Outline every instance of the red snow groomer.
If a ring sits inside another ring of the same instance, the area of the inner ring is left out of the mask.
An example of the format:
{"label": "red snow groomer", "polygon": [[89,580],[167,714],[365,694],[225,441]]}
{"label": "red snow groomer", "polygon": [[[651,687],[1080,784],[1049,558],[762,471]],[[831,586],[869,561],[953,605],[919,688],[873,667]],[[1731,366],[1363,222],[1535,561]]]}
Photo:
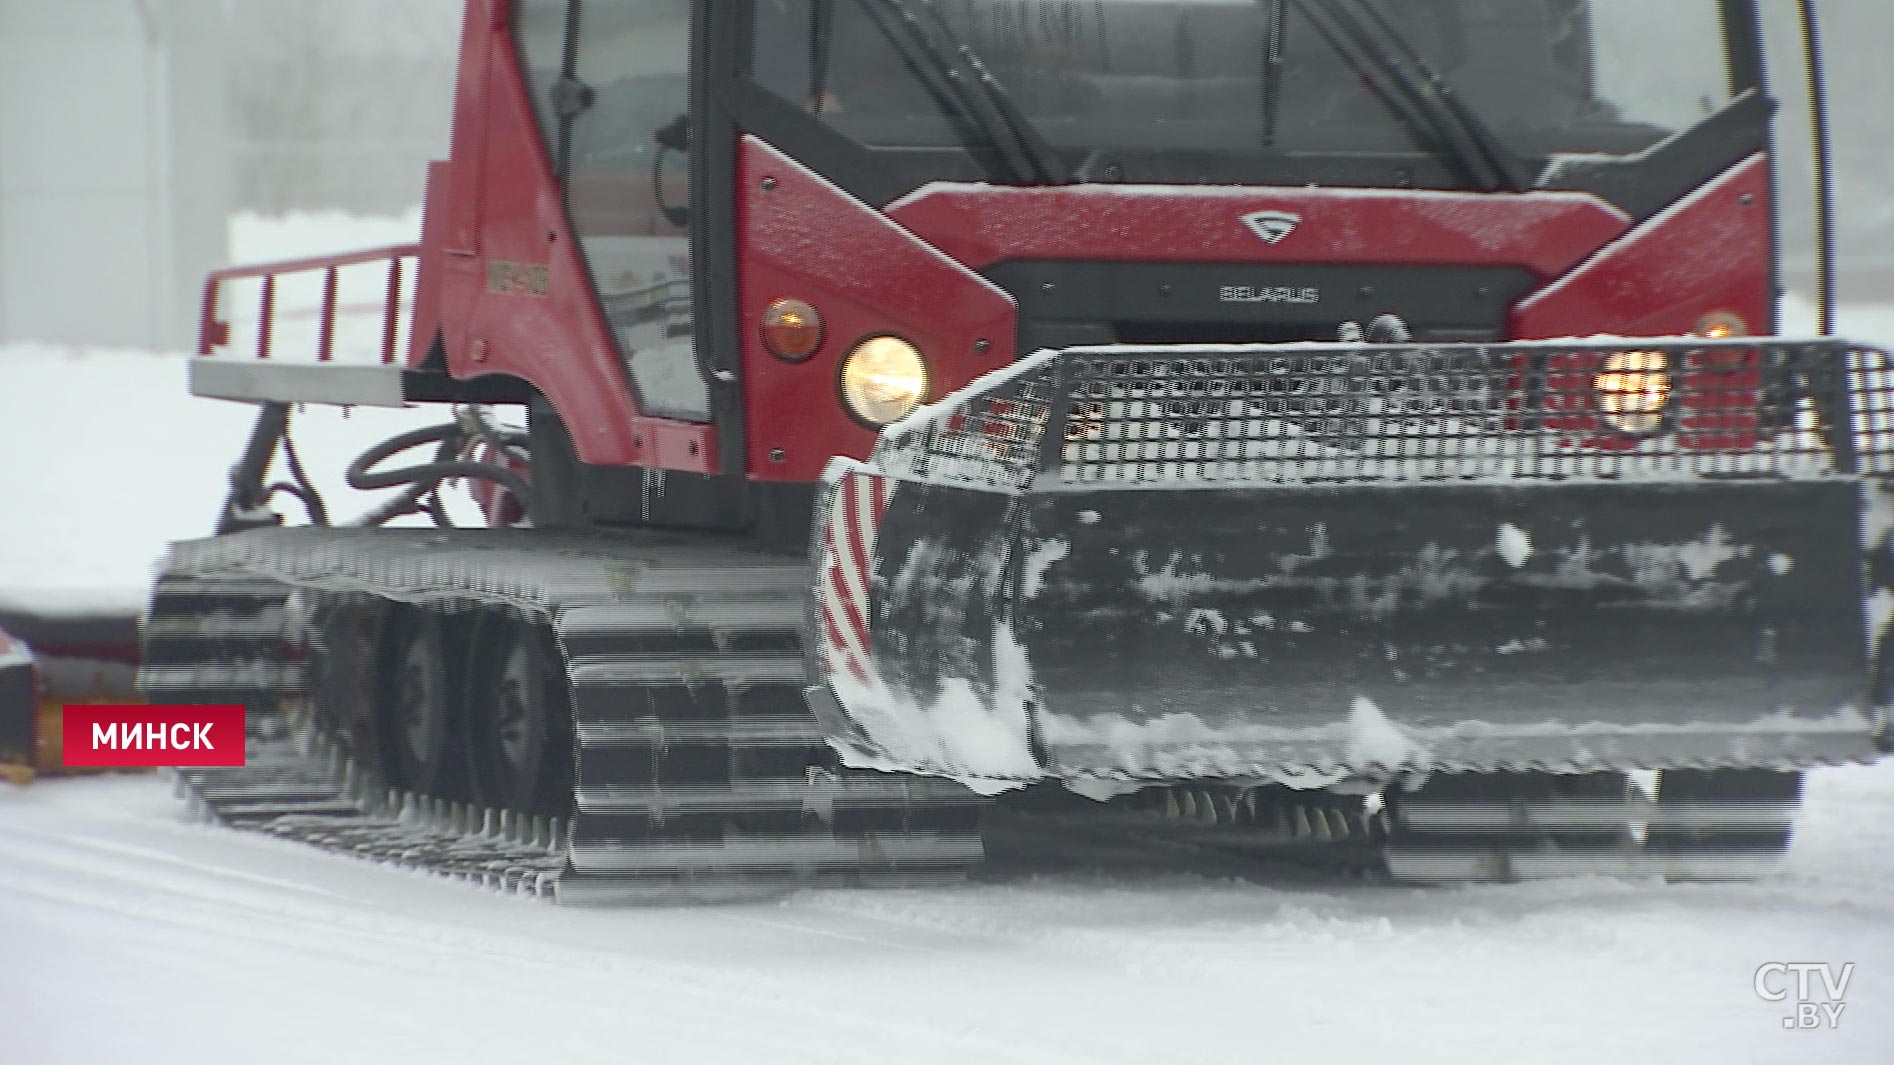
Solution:
{"label": "red snow groomer", "polygon": [[[1877,643],[1889,619],[1890,356],[1840,339],[1779,337],[1767,50],[1755,0],[1686,0],[1654,7],[1567,0],[1262,0],[1244,2],[469,0],[449,160],[432,167],[419,246],[216,275],[193,389],[261,406],[218,537],[175,545],[152,603],[142,684],[154,700],[251,704],[252,766],[184,777],[199,802],[232,823],[571,899],[726,896],[831,881],[907,883],[961,873],[982,856],[982,817],[1093,818],[1128,835],[1371,867],[1403,880],[1507,879],[1586,872],[1728,879],[1764,872],[1787,843],[1804,768],[1879,758],[1889,737]],[[407,509],[447,522],[439,485],[474,477],[526,512],[522,528],[335,528],[285,443],[291,404],[457,403],[453,422],[393,439],[354,463],[353,484],[400,490],[366,525]],[[314,361],[285,361],[272,301],[300,273],[321,286]],[[365,365],[331,357],[351,333],[339,273],[386,262]],[[276,489],[303,498],[313,522],[286,529],[266,505]],[[231,327],[242,284],[260,286],[256,337]],[[434,455],[392,471],[384,461],[417,444]]]}

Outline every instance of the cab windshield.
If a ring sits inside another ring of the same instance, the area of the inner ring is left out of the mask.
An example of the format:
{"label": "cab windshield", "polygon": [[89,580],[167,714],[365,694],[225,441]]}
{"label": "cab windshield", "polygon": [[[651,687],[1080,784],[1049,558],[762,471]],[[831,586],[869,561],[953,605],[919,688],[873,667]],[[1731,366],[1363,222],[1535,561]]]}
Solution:
{"label": "cab windshield", "polygon": [[[1437,76],[1465,115],[1510,156],[1522,160],[1572,154],[1631,155],[1700,122],[1732,99],[1719,0],[1176,0],[942,0],[891,4],[881,0],[758,0],[754,76],[762,85],[870,148],[939,147],[970,143],[964,111],[942,95],[925,53],[904,40],[903,20],[967,50],[990,72],[1011,111],[1043,144],[1070,156],[1092,151],[1154,151],[1167,153],[1438,154],[1448,147],[1376,75],[1363,53],[1390,60],[1412,89]],[[1333,15],[1362,34],[1339,33]]]}

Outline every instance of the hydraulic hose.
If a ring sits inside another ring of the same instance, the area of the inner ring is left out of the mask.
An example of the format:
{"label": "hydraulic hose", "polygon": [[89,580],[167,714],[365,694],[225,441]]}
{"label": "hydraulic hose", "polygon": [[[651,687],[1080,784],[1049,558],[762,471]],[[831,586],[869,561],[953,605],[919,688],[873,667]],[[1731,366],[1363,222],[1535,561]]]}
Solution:
{"label": "hydraulic hose", "polygon": [[[500,485],[525,504],[530,498],[529,482],[513,471],[495,464],[448,458],[460,452],[466,440],[461,425],[451,422],[403,432],[368,449],[350,463],[346,471],[347,484],[359,490],[405,488],[401,496],[366,516],[361,523],[376,526],[399,514],[412,512],[448,477],[466,477],[488,480]],[[377,472],[374,467],[399,453],[429,443],[437,443],[435,458],[429,462]],[[445,516],[437,502],[426,507],[437,523],[445,523]]]}

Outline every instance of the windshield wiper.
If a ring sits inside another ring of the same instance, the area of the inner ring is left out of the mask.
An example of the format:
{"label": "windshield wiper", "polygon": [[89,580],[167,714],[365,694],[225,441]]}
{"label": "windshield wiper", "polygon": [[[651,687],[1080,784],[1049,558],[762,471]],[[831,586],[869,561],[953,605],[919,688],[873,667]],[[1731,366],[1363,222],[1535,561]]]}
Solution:
{"label": "windshield wiper", "polygon": [[821,115],[828,102],[827,84],[833,36],[833,0],[812,0],[810,33],[809,106],[813,114]]}
{"label": "windshield wiper", "polygon": [[1372,0],[1291,0],[1341,56],[1356,69],[1410,128],[1427,131],[1472,186],[1483,190],[1521,191],[1526,188],[1509,155],[1482,120],[1466,105],[1447,80],[1426,62]]}
{"label": "windshield wiper", "polygon": [[976,55],[954,32],[931,0],[916,0],[927,13],[932,27],[925,26],[907,0],[864,0],[864,7],[917,70],[931,92],[948,106],[968,145],[987,144],[997,151],[1013,179],[1023,184],[1062,184],[1069,180],[1065,168],[1028,119]]}
{"label": "windshield wiper", "polygon": [[918,0],[932,17],[938,31],[956,54],[962,66],[972,72],[980,89],[1014,138],[1026,164],[1037,173],[1038,181],[1060,185],[1071,179],[1066,169],[1027,115],[1019,108],[1011,95],[993,75],[974,51],[958,36],[944,17],[936,0]]}
{"label": "windshield wiper", "polygon": [[1263,128],[1261,141],[1265,149],[1274,147],[1278,138],[1281,84],[1284,56],[1285,17],[1284,0],[1262,0],[1265,4],[1264,16],[1266,21],[1263,53],[1261,57],[1261,97]]}
{"label": "windshield wiper", "polygon": [[1461,131],[1472,143],[1472,147],[1484,160],[1492,175],[1498,179],[1497,187],[1510,191],[1522,191],[1529,186],[1523,181],[1511,155],[1485,122],[1451,83],[1416,51],[1409,40],[1396,29],[1377,0],[1353,0],[1357,5],[1366,11],[1370,20],[1379,30],[1383,38],[1402,52],[1433,90],[1433,98],[1444,106],[1457,121]]}

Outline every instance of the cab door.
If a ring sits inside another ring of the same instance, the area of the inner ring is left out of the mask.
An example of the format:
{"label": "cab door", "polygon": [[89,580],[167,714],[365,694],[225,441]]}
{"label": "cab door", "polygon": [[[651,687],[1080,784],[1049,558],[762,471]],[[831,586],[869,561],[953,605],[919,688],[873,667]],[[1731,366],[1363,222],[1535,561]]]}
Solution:
{"label": "cab door", "polygon": [[523,74],[546,147],[558,177],[569,222],[643,415],[708,422],[709,396],[696,356],[688,205],[692,180],[688,136],[691,3],[687,0],[516,0],[512,18]]}

